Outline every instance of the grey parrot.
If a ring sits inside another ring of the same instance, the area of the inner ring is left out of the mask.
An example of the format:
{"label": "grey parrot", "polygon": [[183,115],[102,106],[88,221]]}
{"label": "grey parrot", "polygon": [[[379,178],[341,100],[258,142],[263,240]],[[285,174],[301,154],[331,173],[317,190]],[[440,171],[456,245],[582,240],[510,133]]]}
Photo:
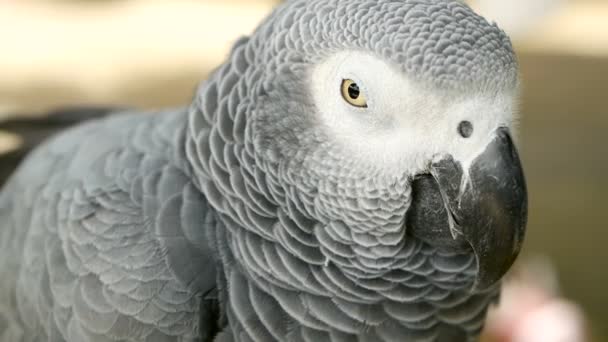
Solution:
{"label": "grey parrot", "polygon": [[527,193],[522,167],[511,135],[517,122],[518,66],[510,41],[504,32],[456,0],[289,0],[278,7],[250,36],[237,40],[226,61],[198,88],[190,106],[143,115],[127,110],[76,125],[36,147],[8,180],[0,194],[0,338],[4,341],[387,341],[472,341],[479,337],[488,307],[499,299],[500,280],[513,263],[522,246],[527,217]]}

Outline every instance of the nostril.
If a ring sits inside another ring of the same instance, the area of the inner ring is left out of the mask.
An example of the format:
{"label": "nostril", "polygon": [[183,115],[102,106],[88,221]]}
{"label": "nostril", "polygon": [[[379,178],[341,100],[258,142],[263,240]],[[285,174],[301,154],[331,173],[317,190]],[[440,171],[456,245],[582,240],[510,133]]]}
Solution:
{"label": "nostril", "polygon": [[458,130],[459,134],[464,138],[469,138],[473,133],[474,128],[471,122],[466,120],[459,123]]}

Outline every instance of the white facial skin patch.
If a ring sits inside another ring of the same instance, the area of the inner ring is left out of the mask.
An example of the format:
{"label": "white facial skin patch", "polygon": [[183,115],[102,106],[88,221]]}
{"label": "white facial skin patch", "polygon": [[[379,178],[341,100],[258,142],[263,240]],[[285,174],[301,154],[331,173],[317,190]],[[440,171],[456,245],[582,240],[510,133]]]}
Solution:
{"label": "white facial skin patch", "polygon": [[[344,51],[330,57],[315,67],[311,76],[311,91],[318,110],[319,119],[343,147],[350,158],[354,158],[360,162],[380,166],[388,172],[406,173],[411,175],[426,171],[434,158],[449,154],[462,164],[465,171],[476,156],[483,152],[498,127],[513,127],[516,89],[496,94],[475,93],[455,95],[409,78],[398,68],[371,54],[355,51]],[[341,88],[344,80],[354,80],[367,102],[367,107],[357,107],[346,101]],[[459,126],[464,120],[472,123],[472,135],[464,138],[459,132]]]}

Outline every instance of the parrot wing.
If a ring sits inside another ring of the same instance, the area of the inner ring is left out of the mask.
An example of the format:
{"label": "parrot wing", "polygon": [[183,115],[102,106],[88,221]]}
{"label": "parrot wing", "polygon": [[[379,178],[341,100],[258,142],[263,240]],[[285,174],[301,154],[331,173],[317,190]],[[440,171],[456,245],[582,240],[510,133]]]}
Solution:
{"label": "parrot wing", "polygon": [[84,125],[61,135],[34,151],[0,196],[0,221],[4,227],[0,237],[4,247],[0,254],[8,261],[0,272],[14,278],[14,289],[1,288],[0,300],[14,296],[19,317],[8,321],[20,321],[25,335],[46,336],[51,340],[87,341],[96,340],[163,340],[188,341],[215,334],[217,319],[217,297],[216,288],[217,266],[209,239],[217,224],[204,196],[196,188],[178,161],[179,155],[169,156],[178,137],[182,126],[175,115],[145,117],[129,115]]}

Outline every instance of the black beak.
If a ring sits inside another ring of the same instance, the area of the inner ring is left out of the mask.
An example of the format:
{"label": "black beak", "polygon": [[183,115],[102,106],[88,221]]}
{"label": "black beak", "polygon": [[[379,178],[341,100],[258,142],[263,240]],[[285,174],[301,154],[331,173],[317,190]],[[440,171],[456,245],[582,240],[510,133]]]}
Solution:
{"label": "black beak", "polygon": [[463,172],[462,165],[449,156],[431,165],[431,175],[420,176],[413,183],[413,201],[407,217],[408,232],[432,245],[459,250],[472,249],[477,259],[478,273],[472,290],[483,290],[497,283],[512,265],[521,249],[527,220],[527,191],[521,163],[507,128],[499,128],[483,153],[473,161],[467,172]]}

